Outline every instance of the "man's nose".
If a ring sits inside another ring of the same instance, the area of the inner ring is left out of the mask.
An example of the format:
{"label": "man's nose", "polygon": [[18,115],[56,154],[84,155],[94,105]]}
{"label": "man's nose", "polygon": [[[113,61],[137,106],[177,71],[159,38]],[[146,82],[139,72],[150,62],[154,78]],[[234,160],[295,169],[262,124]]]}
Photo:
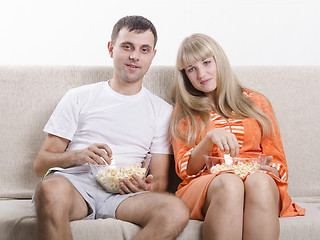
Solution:
{"label": "man's nose", "polygon": [[136,51],[132,51],[129,57],[129,59],[135,61],[139,61],[139,53]]}

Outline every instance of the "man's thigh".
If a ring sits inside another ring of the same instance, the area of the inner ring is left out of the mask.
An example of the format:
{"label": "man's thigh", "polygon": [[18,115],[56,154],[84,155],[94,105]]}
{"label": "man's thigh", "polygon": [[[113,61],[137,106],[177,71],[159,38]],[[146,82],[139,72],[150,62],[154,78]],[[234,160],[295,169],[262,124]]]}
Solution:
{"label": "man's thigh", "polygon": [[164,209],[164,207],[174,203],[177,198],[173,194],[165,193],[147,192],[145,193],[139,194],[128,198],[123,201],[119,206],[116,211],[116,218],[122,220],[130,222],[135,223],[141,226],[145,226],[149,220],[149,216],[156,214]]}
{"label": "man's thigh", "polygon": [[[69,180],[65,177],[61,175],[57,174],[49,174],[46,178],[42,180],[37,189],[35,196],[35,201],[39,201],[42,197],[48,201],[48,198],[54,202],[56,202],[56,208],[66,212],[66,214],[69,214],[70,221],[77,220],[85,218],[88,214],[88,207],[86,202],[81,195]],[[36,206],[38,205],[36,202]]]}

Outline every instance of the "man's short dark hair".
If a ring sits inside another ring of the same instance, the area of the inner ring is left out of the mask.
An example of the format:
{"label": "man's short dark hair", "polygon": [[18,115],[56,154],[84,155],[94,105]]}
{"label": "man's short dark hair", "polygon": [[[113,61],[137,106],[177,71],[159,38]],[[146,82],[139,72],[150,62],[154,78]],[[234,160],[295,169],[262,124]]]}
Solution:
{"label": "man's short dark hair", "polygon": [[111,37],[111,42],[115,42],[118,36],[119,31],[123,28],[126,27],[131,33],[131,31],[144,32],[148,30],[150,30],[152,33],[154,37],[154,47],[156,46],[157,40],[157,33],[155,27],[152,22],[144,17],[140,16],[127,16],[122,18],[114,25]]}

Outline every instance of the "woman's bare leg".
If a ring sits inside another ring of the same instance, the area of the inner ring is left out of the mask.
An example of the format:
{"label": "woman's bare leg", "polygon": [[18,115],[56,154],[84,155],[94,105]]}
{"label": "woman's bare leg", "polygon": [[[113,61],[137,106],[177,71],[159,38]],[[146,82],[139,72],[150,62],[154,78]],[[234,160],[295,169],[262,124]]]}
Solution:
{"label": "woman's bare leg", "polygon": [[279,235],[280,228],[279,221],[279,205],[280,197],[279,193],[278,188],[272,177],[264,173],[256,172],[248,177],[244,184],[245,188],[245,200],[243,238],[244,240],[257,239],[262,240],[264,239],[269,240],[278,239]]}
{"label": "woman's bare leg", "polygon": [[213,239],[217,240],[222,239],[242,239],[243,217],[244,191],[243,181],[237,175],[225,173],[227,174],[222,174],[214,178],[209,187],[207,194],[203,211],[205,215],[203,226],[203,239]]}

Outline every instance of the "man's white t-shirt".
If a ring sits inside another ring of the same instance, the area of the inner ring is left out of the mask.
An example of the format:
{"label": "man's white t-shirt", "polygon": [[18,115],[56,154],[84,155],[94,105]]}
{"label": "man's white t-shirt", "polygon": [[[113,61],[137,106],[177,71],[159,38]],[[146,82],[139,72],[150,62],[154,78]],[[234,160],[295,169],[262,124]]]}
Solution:
{"label": "man's white t-shirt", "polygon": [[113,90],[110,86],[108,82],[101,82],[93,84],[87,85],[69,90],[60,101],[45,127],[44,131],[51,134],[70,140],[67,151],[83,149],[94,143],[105,143],[111,148],[113,155],[122,154],[131,160],[140,160],[144,158],[148,152],[152,153],[167,154],[171,153],[171,151],[168,134],[168,128],[172,110],[172,106],[143,87],[136,95],[122,95]]}

